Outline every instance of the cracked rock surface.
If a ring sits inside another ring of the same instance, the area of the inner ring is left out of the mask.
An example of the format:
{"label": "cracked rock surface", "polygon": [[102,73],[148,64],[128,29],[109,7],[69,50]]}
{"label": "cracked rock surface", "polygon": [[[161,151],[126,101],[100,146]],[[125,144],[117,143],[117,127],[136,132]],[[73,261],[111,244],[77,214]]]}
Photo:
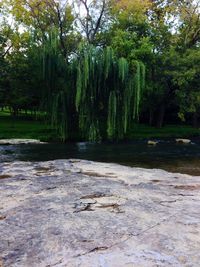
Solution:
{"label": "cracked rock surface", "polygon": [[199,267],[200,259],[200,177],[169,173],[161,170],[151,170],[127,167],[115,164],[99,163],[80,160],[58,160],[45,162],[18,162],[0,163],[0,266],[9,267],[50,267],[54,266],[65,267],[126,267],[176,266]]}

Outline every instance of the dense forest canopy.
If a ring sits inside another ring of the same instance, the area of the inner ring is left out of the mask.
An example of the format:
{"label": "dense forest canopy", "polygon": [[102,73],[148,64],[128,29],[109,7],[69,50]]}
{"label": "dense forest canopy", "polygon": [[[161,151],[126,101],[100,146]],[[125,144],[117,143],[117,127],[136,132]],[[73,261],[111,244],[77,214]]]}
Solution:
{"label": "dense forest canopy", "polygon": [[176,123],[183,121],[198,126],[200,114],[200,0],[194,0],[78,0],[72,1],[62,0],[0,0],[0,107],[10,109],[14,116],[22,110],[40,111],[45,114],[44,119],[57,129],[63,141],[72,138],[72,133],[78,131],[83,140],[120,139],[125,137],[128,130],[133,127],[135,122],[144,122],[161,128],[165,122]]}

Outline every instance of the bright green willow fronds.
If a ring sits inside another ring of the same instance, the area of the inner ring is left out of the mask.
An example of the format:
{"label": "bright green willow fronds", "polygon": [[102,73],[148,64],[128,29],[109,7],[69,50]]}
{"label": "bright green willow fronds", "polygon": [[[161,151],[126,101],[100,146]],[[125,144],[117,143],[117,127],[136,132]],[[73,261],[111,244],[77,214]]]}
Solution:
{"label": "bright green willow fronds", "polygon": [[129,77],[128,76],[129,68],[127,60],[124,58],[120,58],[118,61],[119,77],[124,83],[125,78]]}
{"label": "bright green willow fronds", "polygon": [[108,138],[110,138],[112,139],[115,134],[116,128],[116,124],[117,108],[117,100],[116,93],[113,91],[110,92],[110,93],[108,105],[108,111],[107,128]]}
{"label": "bright green willow fronds", "polygon": [[75,56],[67,62],[57,48],[57,44],[51,40],[51,35],[49,43],[45,46],[43,60],[46,83],[46,94],[47,104],[52,123],[59,130],[62,140],[66,140],[68,137],[73,135],[73,131],[78,131],[82,138],[92,141],[99,140],[102,138],[116,139],[123,138],[133,121],[138,118],[139,114],[140,99],[145,85],[145,66],[140,62],[135,61],[130,65],[125,58],[117,58],[110,47],[103,49],[88,45],[79,47],[78,56]]}

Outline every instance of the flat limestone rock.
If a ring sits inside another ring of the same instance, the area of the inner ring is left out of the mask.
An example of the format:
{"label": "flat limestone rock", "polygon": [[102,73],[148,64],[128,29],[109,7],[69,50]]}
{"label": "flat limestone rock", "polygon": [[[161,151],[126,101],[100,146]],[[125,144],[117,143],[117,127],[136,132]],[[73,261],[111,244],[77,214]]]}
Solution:
{"label": "flat limestone rock", "polygon": [[9,162],[0,164],[0,266],[9,267],[79,267],[127,267],[182,266],[199,267],[200,259],[200,178],[186,175],[170,173],[160,170],[152,170],[126,167],[120,165],[78,160],[59,160],[44,162]]}
{"label": "flat limestone rock", "polygon": [[34,139],[0,139],[0,145],[11,145],[26,144],[43,144],[46,142],[41,142],[40,140]]}

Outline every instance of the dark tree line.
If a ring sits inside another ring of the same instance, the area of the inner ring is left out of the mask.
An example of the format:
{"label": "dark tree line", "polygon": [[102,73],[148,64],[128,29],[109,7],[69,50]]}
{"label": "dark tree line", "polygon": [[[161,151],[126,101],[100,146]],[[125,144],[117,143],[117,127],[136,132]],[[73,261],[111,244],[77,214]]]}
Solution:
{"label": "dark tree line", "polygon": [[42,1],[36,0],[13,0],[9,1],[0,0],[0,7],[0,104],[1,108],[9,108],[13,114],[17,115],[21,110],[28,111],[40,111],[47,114],[46,118],[57,128],[63,139],[69,138],[71,131],[79,130],[85,139],[118,138],[123,138],[127,130],[132,127],[135,121],[161,127],[166,123],[177,123],[184,122],[199,127],[200,107],[200,4],[199,0],[184,1],[172,0],[118,0],[77,0],[72,3],[67,1],[49,0]]}

